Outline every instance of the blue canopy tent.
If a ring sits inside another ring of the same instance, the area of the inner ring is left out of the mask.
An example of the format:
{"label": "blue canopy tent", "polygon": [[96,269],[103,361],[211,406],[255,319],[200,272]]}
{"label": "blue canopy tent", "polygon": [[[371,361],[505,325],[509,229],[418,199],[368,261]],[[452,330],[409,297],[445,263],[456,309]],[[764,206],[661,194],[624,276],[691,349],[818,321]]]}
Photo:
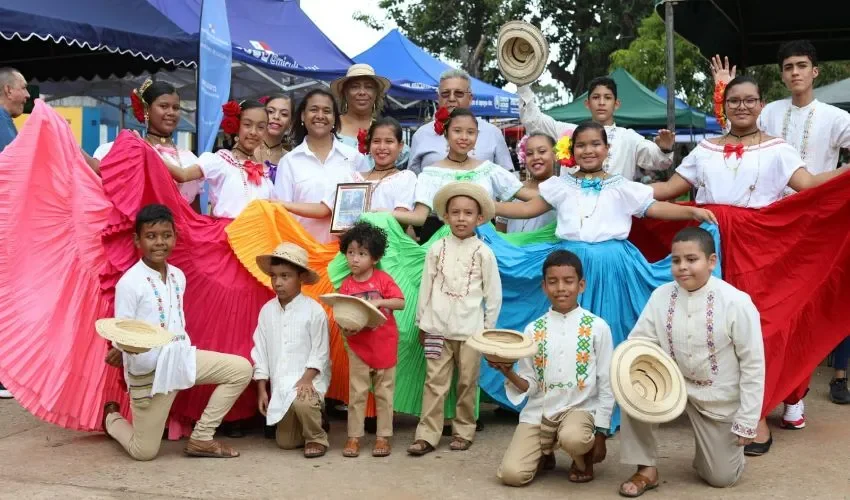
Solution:
{"label": "blue canopy tent", "polygon": [[[373,46],[362,53],[354,57],[355,62],[369,64],[374,67],[377,73],[384,76],[399,85],[422,92],[428,92],[425,98],[435,99],[440,75],[451,67],[414,44],[397,30],[393,29]],[[474,96],[472,111],[478,115],[490,117],[507,117],[516,118],[519,114],[519,98],[515,95],[476,79],[472,79],[471,85]]]}
{"label": "blue canopy tent", "polygon": [[0,66],[13,66],[22,72],[26,78],[41,81],[123,77],[183,67],[194,67],[197,55],[198,37],[185,32],[144,0],[88,0],[82,3],[63,0],[3,0],[0,4]]}

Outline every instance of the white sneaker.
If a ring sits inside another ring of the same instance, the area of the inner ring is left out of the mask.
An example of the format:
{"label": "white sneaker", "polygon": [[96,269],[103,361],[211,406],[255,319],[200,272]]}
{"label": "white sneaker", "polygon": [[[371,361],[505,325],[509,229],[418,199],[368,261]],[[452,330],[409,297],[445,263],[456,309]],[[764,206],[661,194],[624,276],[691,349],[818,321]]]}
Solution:
{"label": "white sneaker", "polygon": [[1,386],[0,387],[0,399],[12,399],[13,397],[12,393],[8,390]]}
{"label": "white sneaker", "polygon": [[791,429],[793,430],[802,429],[806,426],[805,407],[804,401],[802,399],[798,402],[790,405],[786,403],[782,420],[782,427],[786,429]]}

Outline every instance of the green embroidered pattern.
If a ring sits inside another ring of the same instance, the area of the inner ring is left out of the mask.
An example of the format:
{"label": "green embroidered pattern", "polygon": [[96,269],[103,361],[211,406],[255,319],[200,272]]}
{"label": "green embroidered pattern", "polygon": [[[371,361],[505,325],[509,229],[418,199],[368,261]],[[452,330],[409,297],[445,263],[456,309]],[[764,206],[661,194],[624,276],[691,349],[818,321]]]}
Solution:
{"label": "green embroidered pattern", "polygon": [[547,343],[547,316],[541,317],[533,323],[534,333],[534,340],[537,344],[538,348],[537,352],[533,358],[533,363],[537,378],[539,390],[549,390],[557,388],[563,389],[576,387],[580,390],[584,390],[587,383],[592,341],[592,327],[595,317],[584,314],[581,319],[579,325],[576,352],[576,385],[571,382],[551,384],[545,384],[545,370],[548,364]]}
{"label": "green embroidered pattern", "polygon": [[479,178],[488,176],[493,169],[499,167],[493,163],[488,161],[471,170],[456,170],[444,167],[426,167],[420,175],[438,178],[444,181],[465,181],[472,182]]}
{"label": "green embroidered pattern", "polygon": [[539,390],[545,390],[545,384],[544,380],[545,368],[547,364],[546,337],[547,333],[547,316],[543,316],[534,322],[534,340],[537,344],[538,350],[533,359],[534,368],[537,374],[538,384]]}
{"label": "green embroidered pattern", "polygon": [[576,354],[576,374],[577,386],[581,391],[586,387],[586,383],[588,376],[588,365],[590,361],[590,353],[592,333],[592,326],[594,321],[594,317],[587,315],[583,315],[579,324]]}

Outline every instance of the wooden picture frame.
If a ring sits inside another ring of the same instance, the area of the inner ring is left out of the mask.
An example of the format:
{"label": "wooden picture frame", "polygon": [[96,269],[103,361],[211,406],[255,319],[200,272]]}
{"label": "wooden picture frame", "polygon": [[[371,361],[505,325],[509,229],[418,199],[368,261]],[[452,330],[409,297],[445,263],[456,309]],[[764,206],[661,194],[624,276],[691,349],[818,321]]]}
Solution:
{"label": "wooden picture frame", "polygon": [[364,182],[366,183],[341,183],[337,185],[335,199],[334,208],[332,212],[330,234],[338,234],[343,233],[352,227],[358,220],[361,214],[370,210],[372,183]]}

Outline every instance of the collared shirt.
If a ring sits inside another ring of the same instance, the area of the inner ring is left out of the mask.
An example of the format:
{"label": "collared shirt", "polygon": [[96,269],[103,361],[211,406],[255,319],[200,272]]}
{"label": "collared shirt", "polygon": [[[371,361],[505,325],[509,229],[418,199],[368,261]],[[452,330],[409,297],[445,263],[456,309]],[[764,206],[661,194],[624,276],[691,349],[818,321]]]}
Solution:
{"label": "collared shirt", "polygon": [[631,230],[632,217],[642,217],[654,202],[653,189],[649,186],[629,180],[617,174],[605,179],[586,180],[568,175],[560,177],[552,177],[539,185],[540,196],[557,211],[557,223],[556,234],[560,239],[593,243],[611,240],[626,240]]}
{"label": "collared shirt", "polygon": [[11,116],[6,109],[0,106],[0,153],[17,137],[17,129]]}
{"label": "collared shirt", "polygon": [[724,151],[724,147],[704,140],[687,156],[675,171],[697,189],[695,200],[697,204],[720,204],[751,208],[761,208],[769,205],[782,198],[789,181],[797,170],[806,166],[797,152],[782,139],[776,138],[757,145],[744,147],[740,159],[735,152],[727,155]]}
{"label": "collared shirt", "polygon": [[595,426],[608,429],[615,401],[610,381],[610,370],[613,351],[613,342],[610,327],[604,320],[579,306],[565,315],[551,309],[525,328],[524,334],[535,341],[538,347],[537,354],[517,361],[516,373],[530,384],[528,390],[521,393],[509,380],[505,380],[506,395],[511,403],[518,405],[528,399],[520,414],[520,422],[539,426],[543,417],[551,418],[567,410],[583,410],[593,414]]}
{"label": "collared shirt", "polygon": [[[285,202],[312,203],[322,203],[332,210],[334,209],[337,184],[358,181],[355,173],[368,169],[363,156],[356,150],[335,139],[328,155],[324,162],[320,161],[310,149],[306,139],[302,143],[284,156],[279,165],[274,185],[274,199]],[[294,216],[319,243],[327,243],[334,239],[330,232],[331,217],[316,219]]]}
{"label": "collared shirt", "polygon": [[[151,145],[163,159],[185,169],[191,166],[199,164],[199,159],[195,154],[188,150],[184,149],[177,149],[165,146],[157,145]],[[190,205],[201,191],[203,184],[203,180],[196,180],[183,183],[177,183],[181,195]],[[95,151],[92,157],[98,160],[103,160],[111,150],[115,142],[109,142],[98,147]]]}
{"label": "collared shirt", "polygon": [[190,388],[195,384],[196,372],[196,348],[192,346],[185,328],[185,315],[182,307],[186,286],[186,277],[180,269],[172,265],[168,265],[166,282],[163,282],[161,274],[140,260],[121,277],[116,286],[115,297],[115,317],[142,320],[166,329],[175,336],[170,344],[139,354],[122,353],[125,375],[145,375],[155,371],[150,395],[165,394],[172,391]]}
{"label": "collared shirt", "polygon": [[803,107],[794,106],[790,98],[768,103],[760,114],[758,120],[758,127],[769,135],[782,138],[800,153],[809,172],[815,175],[836,169],[838,165],[840,148],[850,148],[850,113],[834,106],[815,100]]}
{"label": "collared shirt", "polygon": [[705,286],[691,293],[674,282],[663,285],[654,291],[628,338],[649,340],[659,345],[675,359],[684,376],[689,400],[705,417],[731,424],[731,433],[748,438],[755,437],[763,401],[765,377],[765,358],[759,313],[748,295],[718,278],[710,277]]}
{"label": "collared shirt", "polygon": [[[418,174],[426,167],[430,166],[447,157],[447,139],[441,135],[437,135],[434,129],[434,120],[418,127],[411,140],[410,159],[407,168]],[[480,160],[490,161],[510,171],[514,170],[513,163],[503,135],[500,129],[488,122],[478,118],[478,136],[474,148],[470,153],[470,156]]]}
{"label": "collared shirt", "polygon": [[427,253],[419,294],[417,314],[419,328],[430,334],[454,340],[464,340],[486,328],[494,328],[500,311],[502,300],[502,289],[497,263],[493,252],[476,235],[462,240],[451,234],[430,246]]}
{"label": "collared shirt", "polygon": [[258,324],[253,336],[254,345],[250,355],[254,363],[254,380],[269,380],[271,385],[270,401],[267,413],[267,425],[273,425],[282,419],[297,396],[295,385],[310,367],[320,372],[313,380],[313,386],[322,398],[328,388],[331,371],[329,345],[328,319],[324,309],[313,299],[300,294],[284,307],[276,297],[266,303],[260,311]]}
{"label": "collared shirt", "polygon": [[273,186],[267,168],[258,185],[250,181],[246,172],[242,167],[243,161],[238,159],[229,150],[220,150],[215,153],[203,153],[197,162],[209,184],[209,198],[213,206],[212,215],[217,217],[236,218],[252,200],[268,200],[272,198]]}
{"label": "collared shirt", "polygon": [[[629,180],[636,180],[638,175],[637,167],[647,170],[665,170],[673,166],[673,153],[664,153],[655,142],[647,139],[631,129],[620,127],[614,125],[605,125],[609,148],[609,156],[606,162],[606,171],[612,174],[619,174]],[[525,127],[527,133],[541,132],[551,136],[557,140],[565,133],[570,133],[577,128],[576,124],[557,121],[542,112],[537,104],[535,95],[527,85],[518,88],[518,94],[520,98],[520,120]]]}

